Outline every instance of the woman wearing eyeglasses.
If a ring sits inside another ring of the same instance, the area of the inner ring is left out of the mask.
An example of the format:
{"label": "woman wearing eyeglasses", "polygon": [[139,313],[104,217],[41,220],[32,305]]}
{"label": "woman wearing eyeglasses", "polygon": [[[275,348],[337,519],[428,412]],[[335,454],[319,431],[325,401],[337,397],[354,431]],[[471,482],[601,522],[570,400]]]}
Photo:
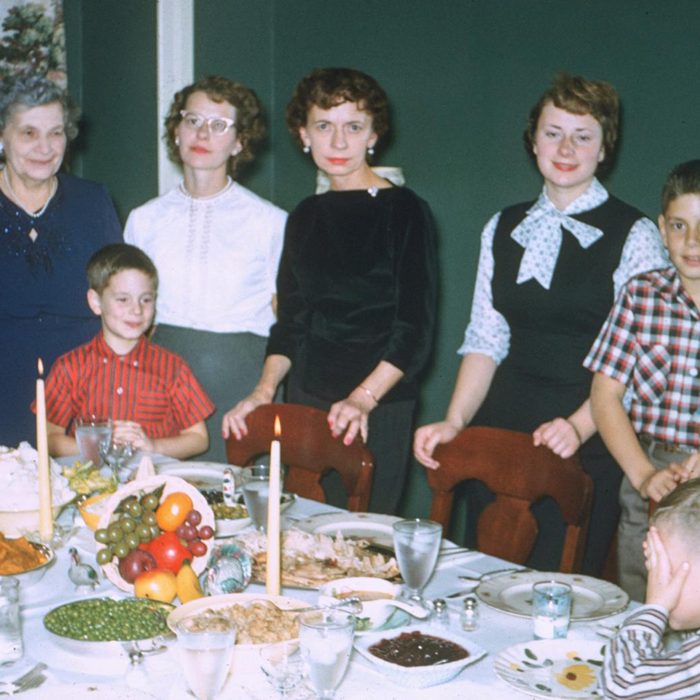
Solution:
{"label": "woman wearing eyeglasses", "polygon": [[[233,396],[240,400],[251,392],[265,357],[266,339],[274,319],[275,280],[282,247],[286,213],[233,180],[242,164],[253,159],[252,146],[265,135],[259,100],[253,91],[243,85],[220,76],[207,76],[176,93],[165,122],[169,158],[182,167],[183,180],[178,186],[132,211],[126,225],[125,240],[142,248],[155,261],[159,274],[158,323],[153,340],[183,356],[218,408],[206,423],[212,436],[220,435],[221,418],[218,409],[229,405]],[[214,438],[205,457],[213,461],[226,462],[223,442]]]}

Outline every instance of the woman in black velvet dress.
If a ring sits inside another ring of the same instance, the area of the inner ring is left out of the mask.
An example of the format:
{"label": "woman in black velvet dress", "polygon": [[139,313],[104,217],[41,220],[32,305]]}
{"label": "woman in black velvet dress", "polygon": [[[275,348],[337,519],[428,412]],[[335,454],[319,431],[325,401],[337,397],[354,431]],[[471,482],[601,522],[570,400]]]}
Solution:
{"label": "woman in black velvet dress", "polygon": [[330,191],[304,199],[289,217],[278,278],[278,323],[272,328],[262,375],[254,391],[224,416],[223,434],[239,437],[246,433],[245,416],[260,404],[270,403],[280,382],[288,375],[287,400],[328,410],[329,430],[349,445],[359,432],[375,457],[375,475],[370,507],[371,511],[394,513],[405,477],[418,377],[427,360],[432,345],[436,297],[436,262],[434,225],[428,205],[407,188],[395,186],[372,171],[366,160],[388,128],[388,107],[385,93],[372,77],[351,69],[318,69],[300,82],[286,112],[289,129],[330,181]]}

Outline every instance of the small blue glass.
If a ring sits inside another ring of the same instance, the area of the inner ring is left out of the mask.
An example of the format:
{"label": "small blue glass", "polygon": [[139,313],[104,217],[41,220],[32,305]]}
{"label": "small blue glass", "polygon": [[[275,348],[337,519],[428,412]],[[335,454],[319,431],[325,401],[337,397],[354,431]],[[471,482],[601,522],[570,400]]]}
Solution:
{"label": "small blue glass", "polygon": [[567,636],[569,626],[572,598],[572,589],[570,585],[555,580],[533,583],[533,613],[534,636],[538,639],[559,639]]}

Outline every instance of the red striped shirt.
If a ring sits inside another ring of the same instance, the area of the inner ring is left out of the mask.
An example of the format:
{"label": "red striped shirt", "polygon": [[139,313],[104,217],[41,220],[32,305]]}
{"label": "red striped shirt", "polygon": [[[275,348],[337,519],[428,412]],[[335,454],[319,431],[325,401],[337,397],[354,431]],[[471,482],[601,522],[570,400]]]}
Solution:
{"label": "red striped shirt", "polygon": [[153,343],[142,337],[136,347],[127,355],[117,355],[106,343],[101,331],[93,340],[59,357],[54,364],[46,380],[46,395],[47,417],[51,423],[70,429],[70,434],[74,434],[73,418],[93,414],[119,420],[127,420],[139,423],[150,438],[171,437],[201,421],[213,413],[215,407],[187,364],[180,356]]}

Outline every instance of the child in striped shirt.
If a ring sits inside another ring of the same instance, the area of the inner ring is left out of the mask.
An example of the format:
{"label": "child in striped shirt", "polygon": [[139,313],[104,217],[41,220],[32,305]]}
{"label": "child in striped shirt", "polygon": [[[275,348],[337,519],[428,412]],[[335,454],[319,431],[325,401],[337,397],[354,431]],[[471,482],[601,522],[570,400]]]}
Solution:
{"label": "child in striped shirt", "polygon": [[[661,500],[653,514],[644,547],[648,575],[646,603],[627,618],[607,649],[601,679],[605,698],[662,698],[666,700],[700,698],[700,637],[697,632],[700,625],[700,550],[697,545],[700,540],[700,479],[695,478],[681,484]],[[670,649],[665,647],[663,637],[667,627],[685,632],[680,647]]]}
{"label": "child in striped shirt", "polygon": [[96,415],[112,418],[113,441],[119,444],[131,444],[134,449],[184,459],[204,452],[210,443],[204,420],[214,411],[214,406],[186,363],[180,356],[149,341],[146,336],[154,321],[158,280],[157,271],[149,257],[137,247],[121,243],[106,246],[93,255],[87,266],[89,289],[86,297],[91,310],[101,318],[102,328],[94,339],[57,358],[46,380],[46,398],[49,450],[53,456],[76,455],[75,420],[82,416]]}

